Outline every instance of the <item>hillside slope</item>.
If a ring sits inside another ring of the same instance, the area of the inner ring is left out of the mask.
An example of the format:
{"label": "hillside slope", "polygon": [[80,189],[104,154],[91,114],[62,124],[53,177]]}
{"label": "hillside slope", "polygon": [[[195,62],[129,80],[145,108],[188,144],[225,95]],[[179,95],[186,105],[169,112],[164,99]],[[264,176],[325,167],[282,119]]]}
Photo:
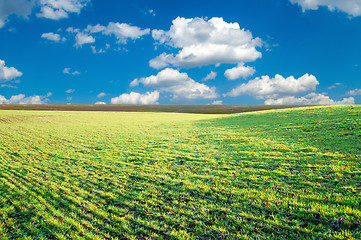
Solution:
{"label": "hillside slope", "polygon": [[203,115],[168,113],[82,112],[34,111],[0,111],[0,239],[340,239],[361,239],[361,106],[334,106],[265,111],[232,115]]}

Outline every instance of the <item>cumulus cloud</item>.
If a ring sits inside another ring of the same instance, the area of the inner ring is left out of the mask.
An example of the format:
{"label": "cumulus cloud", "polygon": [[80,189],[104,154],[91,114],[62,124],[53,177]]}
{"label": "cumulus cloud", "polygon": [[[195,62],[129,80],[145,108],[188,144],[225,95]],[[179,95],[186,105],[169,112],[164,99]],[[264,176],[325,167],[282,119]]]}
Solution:
{"label": "cumulus cloud", "polygon": [[251,76],[255,73],[255,69],[252,67],[246,66],[245,67],[243,63],[239,63],[238,66],[231,69],[226,70],[224,76],[229,80],[233,80],[237,79],[242,78],[246,79],[247,77]]}
{"label": "cumulus cloud", "polygon": [[276,75],[273,79],[268,76],[262,76],[261,78],[257,78],[241,85],[227,93],[225,96],[230,96],[234,97],[242,95],[250,95],[256,97],[257,99],[272,98],[277,98],[280,96],[289,96],[315,91],[316,87],[319,83],[315,76],[307,74],[297,79],[292,76],[285,78],[280,75]]}
{"label": "cumulus cloud", "polygon": [[99,101],[99,102],[94,103],[97,105],[106,105],[106,103],[104,102]]}
{"label": "cumulus cloud", "polygon": [[22,72],[19,71],[13,67],[9,67],[5,66],[5,61],[4,61],[0,59],[0,82],[5,82],[10,81],[19,77],[23,75]]}
{"label": "cumulus cloud", "polygon": [[216,78],[217,74],[217,72],[215,72],[211,71],[206,77],[201,80],[203,81],[212,80]]}
{"label": "cumulus cloud", "polygon": [[0,0],[0,28],[1,28],[5,25],[8,20],[8,16],[12,15],[16,15],[25,18],[30,14],[31,14],[33,6],[35,5],[35,1],[34,0],[30,1],[26,0]]}
{"label": "cumulus cloud", "polygon": [[266,106],[267,105],[348,105],[355,104],[355,101],[353,97],[345,98],[343,100],[339,101],[332,100],[330,97],[322,94],[316,93],[313,92],[303,97],[298,98],[294,96],[289,96],[277,99],[268,99],[264,102]]}
{"label": "cumulus cloud", "polygon": [[91,36],[86,33],[82,32],[78,32],[75,37],[76,43],[73,45],[78,48],[78,47],[82,47],[82,45],[87,44],[94,43],[95,41],[95,39]]}
{"label": "cumulus cloud", "polygon": [[352,96],[354,96],[361,95],[361,89],[355,88],[357,89],[351,90],[347,93],[347,95]]}
{"label": "cumulus cloud", "polygon": [[24,94],[21,94],[13,96],[9,99],[6,99],[4,96],[0,95],[0,104],[45,104],[43,103],[47,101],[46,97],[48,96],[40,96],[36,95],[28,97],[27,98]]}
{"label": "cumulus cloud", "polygon": [[344,12],[354,17],[361,16],[361,1],[359,0],[289,0],[293,3],[296,4],[296,3],[302,7],[303,11],[308,10],[317,10],[320,6],[324,6],[328,8],[331,12],[336,10]]}
{"label": "cumulus cloud", "polygon": [[141,82],[144,86],[156,88],[163,92],[169,92],[173,94],[173,100],[176,101],[188,100],[201,99],[213,99],[218,97],[215,87],[210,87],[204,84],[199,83],[188,77],[187,73],[181,73],[177,70],[169,68],[166,68],[160,72],[156,75],[150,75],[152,76],[133,80],[130,85],[132,87],[139,85]]}
{"label": "cumulus cloud", "polygon": [[112,98],[111,101],[112,104],[158,104],[159,94],[158,90],[153,92],[148,92],[145,94],[141,94],[136,92],[132,92],[129,94],[123,94],[118,97]]}
{"label": "cumulus cloud", "polygon": [[49,19],[58,20],[64,18],[68,18],[70,13],[75,13],[79,14],[81,11],[81,9],[85,7],[90,1],[91,0],[40,0],[41,10],[39,11],[42,11],[36,15],[39,17],[47,18]]}
{"label": "cumulus cloud", "polygon": [[201,18],[189,18],[189,19],[178,17],[173,22],[169,31],[159,30],[152,30],[152,36],[158,44],[163,44],[173,48],[180,49],[177,54],[171,54],[163,53],[149,62],[150,66],[156,69],[160,69],[169,66],[186,68],[210,65],[218,65],[224,63],[230,63],[251,62],[263,56],[256,48],[262,46],[262,40],[259,38],[253,38],[251,32],[247,30],[241,29],[238,23],[227,23],[221,18],[212,18],[208,21]]}
{"label": "cumulus cloud", "polygon": [[52,33],[54,32],[51,32],[47,33],[43,33],[41,36],[42,38],[47,39],[51,41],[58,42],[62,41],[62,42],[66,41],[66,38],[60,38],[62,37],[58,34]]}

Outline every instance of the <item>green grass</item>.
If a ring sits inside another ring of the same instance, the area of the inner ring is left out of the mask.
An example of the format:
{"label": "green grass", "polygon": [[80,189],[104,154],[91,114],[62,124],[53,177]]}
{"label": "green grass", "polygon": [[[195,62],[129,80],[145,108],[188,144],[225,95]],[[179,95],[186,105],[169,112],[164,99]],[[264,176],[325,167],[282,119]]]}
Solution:
{"label": "green grass", "polygon": [[205,115],[166,113],[76,112],[0,111],[0,239],[340,239],[361,239],[361,106],[336,106],[278,110],[232,115]]}

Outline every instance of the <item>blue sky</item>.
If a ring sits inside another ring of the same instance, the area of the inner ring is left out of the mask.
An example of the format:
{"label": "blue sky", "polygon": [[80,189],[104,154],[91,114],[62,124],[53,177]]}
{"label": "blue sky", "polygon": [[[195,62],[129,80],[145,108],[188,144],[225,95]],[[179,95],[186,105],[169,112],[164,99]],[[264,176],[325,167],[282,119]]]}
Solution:
{"label": "blue sky", "polygon": [[0,0],[0,104],[18,103],[81,104],[292,104],[360,104],[361,98],[361,0],[282,0],[194,1],[128,0]]}

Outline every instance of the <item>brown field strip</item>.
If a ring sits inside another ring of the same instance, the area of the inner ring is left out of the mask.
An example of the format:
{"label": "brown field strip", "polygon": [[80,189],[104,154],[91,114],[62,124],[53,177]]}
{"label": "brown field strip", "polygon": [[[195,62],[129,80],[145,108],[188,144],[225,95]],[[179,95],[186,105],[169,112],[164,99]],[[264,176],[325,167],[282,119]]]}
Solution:
{"label": "brown field strip", "polygon": [[14,105],[11,104],[7,105],[0,105],[0,110],[25,110],[48,111],[111,111],[118,112],[116,111],[129,112],[165,112],[188,113],[211,114],[227,114],[247,112],[267,110],[278,109],[293,108],[300,107],[304,107],[304,105],[274,105],[270,106],[266,105],[112,105],[103,105],[81,104],[64,105],[50,104],[32,105],[22,104],[18,104]]}

